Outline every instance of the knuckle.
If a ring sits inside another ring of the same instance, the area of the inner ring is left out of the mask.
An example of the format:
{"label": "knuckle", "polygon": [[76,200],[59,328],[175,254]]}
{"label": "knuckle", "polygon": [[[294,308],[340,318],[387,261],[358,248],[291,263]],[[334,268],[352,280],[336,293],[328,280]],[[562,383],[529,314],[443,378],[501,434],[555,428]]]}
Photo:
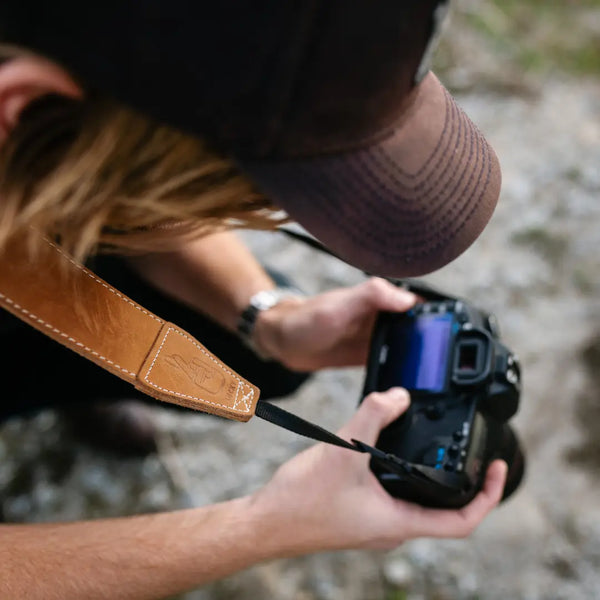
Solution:
{"label": "knuckle", "polygon": [[387,293],[389,288],[390,284],[383,279],[374,277],[367,281],[365,285],[367,290],[371,297],[376,298],[380,297],[383,294]]}
{"label": "knuckle", "polygon": [[460,539],[465,539],[469,537],[473,533],[475,529],[475,523],[466,522],[461,525],[458,529],[456,537]]}

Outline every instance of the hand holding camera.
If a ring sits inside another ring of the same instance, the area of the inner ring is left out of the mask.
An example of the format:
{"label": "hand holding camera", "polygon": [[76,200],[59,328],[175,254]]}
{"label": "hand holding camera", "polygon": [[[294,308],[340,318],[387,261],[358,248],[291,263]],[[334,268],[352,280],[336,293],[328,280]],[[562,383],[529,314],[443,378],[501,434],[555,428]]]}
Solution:
{"label": "hand holding camera", "polygon": [[[503,497],[508,497],[518,486],[524,473],[524,457],[514,432],[507,422],[518,409],[520,390],[520,367],[515,355],[501,342],[495,318],[464,301],[446,295],[414,282],[402,282],[408,290],[374,277],[359,286],[325,293],[306,300],[302,304],[271,311],[260,325],[277,333],[270,336],[278,342],[280,360],[287,354],[290,366],[307,365],[300,357],[309,356],[323,367],[368,362],[363,397],[398,387],[408,389],[412,402],[407,413],[390,424],[381,432],[375,448],[363,437],[338,439],[314,426],[285,413],[282,409],[259,404],[256,414],[297,433],[372,454],[371,468],[382,486],[390,495],[424,506],[443,508],[463,508],[482,490],[488,467],[495,458],[503,459],[510,467]],[[425,300],[415,305],[417,298],[412,291]],[[346,440],[361,440],[352,447]]]}
{"label": "hand holding camera", "polygon": [[[356,548],[391,549],[408,540],[423,536],[456,538],[467,537],[499,502],[505,481],[506,465],[501,461],[495,461],[490,465],[481,490],[469,504],[458,510],[443,510],[421,507],[414,503],[397,499],[385,492],[368,468],[369,457],[345,449],[322,443],[310,447],[281,466],[267,485],[255,494],[253,505],[268,515],[269,531],[264,543],[277,543],[283,532],[293,529],[294,535],[286,541],[294,547],[288,549],[288,554]],[[367,396],[351,419],[337,434],[344,439],[358,438],[368,444],[374,444],[381,429],[396,421],[409,406],[409,397],[404,390],[393,388],[384,392],[374,392]]]}

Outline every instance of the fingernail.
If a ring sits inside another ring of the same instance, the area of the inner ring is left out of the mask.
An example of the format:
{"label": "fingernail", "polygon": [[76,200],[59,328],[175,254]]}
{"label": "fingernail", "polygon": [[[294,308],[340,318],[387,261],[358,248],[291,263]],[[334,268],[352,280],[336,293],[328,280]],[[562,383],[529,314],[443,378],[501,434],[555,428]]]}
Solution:
{"label": "fingernail", "polygon": [[503,471],[503,476],[506,476],[508,473],[509,467],[506,461],[502,460],[501,463],[502,463]]}
{"label": "fingernail", "polygon": [[398,301],[404,304],[409,303],[415,303],[418,297],[413,293],[403,289],[398,289],[397,295]]}
{"label": "fingernail", "polygon": [[395,387],[389,389],[388,393],[392,400],[397,403],[403,406],[407,406],[410,402],[410,397],[408,393],[404,388],[399,387]]}

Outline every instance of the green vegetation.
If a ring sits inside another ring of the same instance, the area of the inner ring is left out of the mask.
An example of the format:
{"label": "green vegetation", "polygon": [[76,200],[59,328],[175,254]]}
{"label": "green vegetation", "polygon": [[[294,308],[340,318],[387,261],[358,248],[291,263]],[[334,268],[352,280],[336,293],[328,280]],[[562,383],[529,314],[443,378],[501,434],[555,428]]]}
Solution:
{"label": "green vegetation", "polygon": [[454,7],[457,24],[471,28],[481,36],[501,60],[508,60],[524,71],[546,73],[555,69],[572,73],[600,76],[600,0],[488,0],[477,2],[457,0]]}
{"label": "green vegetation", "polygon": [[550,232],[545,227],[531,227],[531,228],[512,234],[512,241],[516,244],[523,246],[527,246],[532,248],[550,262],[556,265],[563,258],[568,249],[568,241],[560,235]]}
{"label": "green vegetation", "polygon": [[407,600],[407,592],[403,589],[394,588],[387,591],[385,598],[385,600]]}

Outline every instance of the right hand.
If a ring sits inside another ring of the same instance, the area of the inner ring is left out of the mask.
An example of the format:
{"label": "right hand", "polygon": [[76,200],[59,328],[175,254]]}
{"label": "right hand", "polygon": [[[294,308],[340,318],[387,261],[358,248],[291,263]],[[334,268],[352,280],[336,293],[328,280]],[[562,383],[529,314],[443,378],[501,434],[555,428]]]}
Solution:
{"label": "right hand", "polygon": [[268,310],[260,312],[255,326],[254,341],[264,354],[277,360],[292,370],[311,371],[332,367],[364,365],[367,359],[374,323],[380,311],[405,312],[415,304],[417,297],[412,293],[381,278],[373,277],[358,285],[327,291],[308,298],[285,300]]}
{"label": "right hand", "polygon": [[[391,549],[410,539],[420,537],[459,538],[468,536],[500,500],[504,486],[507,467],[503,461],[494,461],[489,468],[483,489],[467,506],[458,510],[430,509],[392,497],[384,490],[370,470],[368,456],[325,444],[317,444],[293,458],[282,466],[264,488],[256,493],[253,500],[256,509],[268,511],[275,535],[288,536],[286,555],[300,554],[326,550],[369,548]],[[409,396],[404,389],[394,388],[384,393],[373,393],[367,396],[350,422],[338,432],[345,439],[359,439],[374,446],[381,430],[400,416],[409,406]]]}

